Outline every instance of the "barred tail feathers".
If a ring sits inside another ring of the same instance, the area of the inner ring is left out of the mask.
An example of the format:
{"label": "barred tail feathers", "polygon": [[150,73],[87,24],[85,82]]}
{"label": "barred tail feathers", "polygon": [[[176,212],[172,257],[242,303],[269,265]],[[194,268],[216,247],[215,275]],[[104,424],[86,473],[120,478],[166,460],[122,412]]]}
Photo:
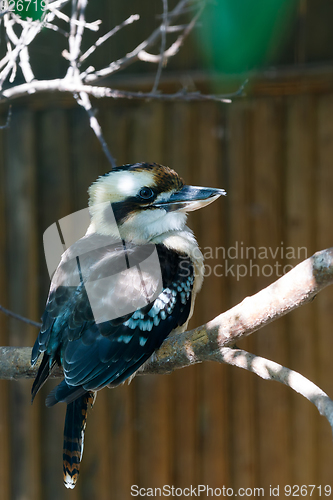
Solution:
{"label": "barred tail feathers", "polygon": [[76,400],[68,404],[66,413],[64,431],[63,458],[63,473],[64,485],[68,488],[74,488],[78,479],[84,444],[84,434],[86,425],[88,406],[93,406],[95,398],[95,392],[87,392]]}

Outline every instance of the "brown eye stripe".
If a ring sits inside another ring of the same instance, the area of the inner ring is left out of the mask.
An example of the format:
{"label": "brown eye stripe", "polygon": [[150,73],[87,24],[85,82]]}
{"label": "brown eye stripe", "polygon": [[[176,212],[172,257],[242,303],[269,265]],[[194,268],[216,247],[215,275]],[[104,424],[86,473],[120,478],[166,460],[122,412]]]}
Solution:
{"label": "brown eye stripe", "polygon": [[[181,189],[184,185],[183,181],[176,172],[169,168],[161,165],[144,163],[146,164],[140,164],[127,166],[122,170],[139,171],[153,171],[154,186],[148,186],[154,191],[155,195],[152,199],[145,201],[140,199],[136,196],[132,196],[121,202],[116,202],[112,204],[113,213],[118,224],[122,224],[131,217],[131,215],[138,213],[139,210],[143,210],[147,208],[154,208],[150,205],[159,193],[166,192],[173,192]],[[106,217],[104,222],[108,223]]]}

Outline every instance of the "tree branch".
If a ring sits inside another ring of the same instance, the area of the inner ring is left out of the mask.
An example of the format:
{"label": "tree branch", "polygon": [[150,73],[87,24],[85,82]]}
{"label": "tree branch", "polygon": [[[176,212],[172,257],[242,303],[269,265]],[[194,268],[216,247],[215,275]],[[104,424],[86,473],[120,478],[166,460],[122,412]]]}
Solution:
{"label": "tree branch", "polygon": [[240,349],[235,349],[227,347],[220,348],[219,356],[215,357],[215,361],[222,362],[248,370],[254,373],[265,380],[274,380],[282,383],[288,386],[306,398],[316,406],[320,414],[327,418],[333,433],[333,402],[328,395],[312,382],[297,372],[283,366],[277,363],[259,356],[252,354]]}
{"label": "tree branch", "polygon": [[144,373],[168,373],[178,368],[204,361],[225,361],[220,359],[222,348],[232,346],[238,341],[295,309],[311,301],[317,293],[333,283],[333,248],[318,252],[304,261],[270,285],[253,296],[247,297],[240,303],[204,325],[179,335],[173,336],[168,338],[150,361],[144,368]]}
{"label": "tree branch", "polygon": [[[141,369],[141,373],[164,374],[197,363],[205,361],[215,361],[226,362],[221,357],[221,348],[233,346],[242,338],[249,335],[295,309],[309,302],[322,290],[333,283],[333,247],[316,253],[298,265],[269,286],[252,296],[245,298],[242,302],[203,325],[184,333],[168,337],[164,342],[161,347]],[[0,356],[0,379],[5,377],[2,368],[7,361]],[[30,372],[30,367],[26,366],[26,376],[34,376],[36,369]],[[9,378],[16,376],[14,367]],[[6,372],[10,372],[7,365]],[[25,373],[23,368],[21,374]]]}
{"label": "tree branch", "polygon": [[89,117],[90,122],[90,126],[94,132],[101,145],[103,151],[112,167],[112,168],[116,168],[116,162],[108,147],[103,135],[101,127],[95,115],[95,112],[92,107],[88,94],[85,92],[80,92],[80,94],[74,94],[75,97],[78,104],[85,109]]}
{"label": "tree branch", "polygon": [[[321,414],[327,418],[333,430],[333,402],[320,388],[298,373],[274,362],[232,347],[239,340],[293,310],[311,301],[317,293],[333,283],[333,248],[318,252],[301,263],[279,279],[253,296],[245,298],[241,303],[207,323],[193,330],[167,338],[161,347],[139,371],[138,375],[149,374],[162,374],[197,363],[205,361],[213,361],[237,366],[250,371],[265,379],[278,381],[288,386],[305,397],[315,405]],[[30,363],[31,347],[0,347],[0,379],[32,378],[36,375],[38,366],[31,368]],[[57,368],[53,373],[53,377],[62,377],[61,369]]]}
{"label": "tree branch", "polygon": [[163,21],[161,27],[161,40],[160,55],[160,59],[158,63],[158,66],[154,83],[152,90],[152,93],[155,93],[157,91],[162,72],[163,67],[164,63],[164,56],[166,48],[166,38],[168,23],[168,0],[162,0],[163,6]]}
{"label": "tree branch", "polygon": [[183,89],[175,93],[169,94],[146,92],[148,93],[118,90],[107,87],[95,86],[72,82],[62,79],[56,79],[52,80],[37,80],[6,89],[0,95],[0,103],[30,94],[34,94],[44,92],[67,92],[72,94],[84,92],[93,97],[98,98],[130,99],[147,100],[172,101],[212,101],[230,103],[232,99],[243,94],[244,88],[247,83],[247,80],[233,93],[217,95],[209,95],[198,92],[188,92]]}

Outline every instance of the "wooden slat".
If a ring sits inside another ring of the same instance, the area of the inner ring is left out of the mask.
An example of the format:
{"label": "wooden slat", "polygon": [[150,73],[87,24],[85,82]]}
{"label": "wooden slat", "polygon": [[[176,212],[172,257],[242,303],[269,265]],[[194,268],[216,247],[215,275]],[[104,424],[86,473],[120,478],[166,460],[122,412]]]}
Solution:
{"label": "wooden slat", "polygon": [[107,394],[108,398],[109,417],[112,424],[109,435],[110,441],[103,444],[110,448],[110,462],[109,466],[112,470],[112,482],[110,490],[114,499],[119,500],[126,498],[131,490],[131,486],[135,484],[135,462],[139,459],[140,453],[138,457],[135,456],[134,437],[135,430],[134,403],[134,386],[127,384],[111,391]]}
{"label": "wooden slat", "polygon": [[[207,363],[200,366],[199,381],[200,400],[198,401],[200,414],[200,467],[201,471],[200,478],[202,483],[214,488],[227,483],[230,475],[228,437],[226,430],[228,426],[228,411],[227,370],[225,366],[215,363]],[[194,146],[196,159],[194,164],[196,184],[211,187],[219,187],[219,169],[222,169],[221,156],[221,143],[218,137],[218,108],[214,105],[207,103],[195,106],[197,111],[193,121],[195,125],[196,135]],[[206,277],[199,297],[197,306],[200,312],[200,323],[210,320],[222,311],[226,305],[226,294],[225,281],[216,275],[215,266],[219,261],[214,258],[206,259]],[[202,248],[208,253],[212,250],[213,254],[223,240],[223,211],[226,207],[226,202],[224,198],[215,201],[211,206],[202,209],[194,215],[199,222],[197,237]]]}
{"label": "wooden slat", "polygon": [[[286,134],[287,142],[287,155],[285,184],[286,194],[286,226],[285,247],[290,257],[285,259],[284,264],[288,266],[294,266],[305,258],[311,256],[315,250],[313,234],[315,233],[315,199],[314,194],[316,119],[313,99],[309,97],[299,97],[288,101],[288,108]],[[315,408],[304,399],[297,395],[293,395],[292,400],[290,428],[291,432],[293,458],[292,465],[292,471],[295,484],[303,484],[306,479],[311,484],[319,484],[316,475],[317,470],[316,441],[316,424],[320,426],[320,419]],[[315,315],[315,306],[311,304],[295,311],[286,317],[286,325],[288,329],[290,341],[290,366],[311,379],[316,380]],[[305,251],[300,249],[305,247]],[[291,258],[294,253],[295,257]]]}
{"label": "wooden slat", "polygon": [[111,459],[112,455],[113,437],[111,432],[113,421],[112,415],[109,409],[108,393],[107,389],[98,392],[94,408],[89,410],[87,421],[85,448],[81,469],[79,481],[79,498],[85,499],[92,498],[95,494],[102,500],[107,500],[114,488],[113,483],[115,476]]}
{"label": "wooden slat", "polygon": [[[129,495],[131,486],[134,482],[134,471],[135,463],[133,437],[134,433],[133,412],[133,386],[126,385],[110,390],[103,390],[104,406],[103,412],[104,420],[103,431],[98,433],[103,439],[99,443],[99,452],[103,457],[103,465],[99,456],[98,459],[101,466],[101,473],[107,476],[109,487],[102,492],[104,498],[108,498],[112,493],[112,498],[121,500]],[[117,165],[127,163],[127,141],[129,134],[129,115],[128,110],[114,105],[101,116],[101,121],[107,143],[112,154],[117,160]],[[102,428],[103,422],[99,420],[99,424],[95,421],[95,431]],[[99,401],[95,411],[100,411],[100,405],[103,401]],[[111,166],[107,165],[105,170],[110,170]],[[102,448],[107,449],[107,457],[105,452]]]}
{"label": "wooden slat", "polygon": [[[252,164],[250,139],[251,135],[251,105],[239,101],[227,107],[226,133],[228,138],[228,157],[229,161],[227,195],[228,209],[228,229],[224,246],[228,251],[223,262],[225,272],[231,268],[235,275],[230,274],[225,278],[228,282],[230,292],[227,308],[235,305],[248,295],[254,293],[254,281],[250,271],[251,258],[242,257],[240,248],[250,248],[255,244],[252,237],[251,188],[251,170]],[[231,417],[230,421],[231,473],[234,488],[258,486],[258,458],[256,452],[256,444],[258,437],[256,422],[257,409],[256,404],[256,386],[259,382],[247,372],[233,368],[230,377],[230,393]],[[254,345],[254,340],[252,336],[239,343],[237,346],[253,353]]]}
{"label": "wooden slat", "polygon": [[[132,383],[135,387],[136,399],[136,445],[135,454],[137,474],[137,484],[144,487],[158,487],[162,488],[164,484],[169,484],[171,463],[170,454],[170,425],[171,409],[169,405],[170,391],[170,379],[166,376],[146,376],[135,379]],[[143,161],[163,163],[163,139],[164,109],[162,104],[147,104],[136,114],[133,126],[133,144],[131,150],[131,161]]]}
{"label": "wooden slat", "polygon": [[[253,166],[252,175],[253,211],[254,216],[252,227],[256,249],[262,247],[275,249],[281,245],[282,235],[281,199],[282,195],[282,177],[284,157],[283,153],[281,108],[278,103],[269,99],[259,99],[255,104],[253,111],[252,137],[253,143]],[[260,432],[258,437],[259,461],[259,476],[258,481],[261,487],[267,488],[270,484],[290,484],[290,455],[288,389],[280,385],[274,385],[270,382],[261,381],[258,387],[258,405],[257,422]],[[288,348],[286,336],[284,332],[284,319],[280,319],[255,335],[257,353],[281,363],[285,365]],[[264,265],[274,266],[275,262],[274,258],[264,259],[257,258],[257,264],[261,267],[260,276],[254,278],[258,291],[276,279],[274,271]],[[263,276],[272,272],[272,276],[268,277]]]}
{"label": "wooden slat", "polygon": [[[172,484],[184,488],[196,483],[199,471],[200,451],[198,445],[198,423],[197,394],[198,366],[182,370],[178,370],[171,375],[172,392],[170,403],[172,407],[172,416],[171,420],[172,428]],[[191,107],[183,103],[166,106],[166,132],[165,163],[183,177],[184,181],[188,184],[195,183],[195,174],[191,158],[192,144],[192,118]],[[193,327],[200,322],[199,316],[195,312],[190,322]],[[192,229],[192,224],[190,220],[189,225]]]}
{"label": "wooden slat", "polygon": [[47,271],[42,239],[44,231],[57,220],[70,214],[73,209],[73,187],[70,172],[70,134],[67,120],[66,111],[59,109],[51,109],[38,114],[37,135],[38,158],[39,162],[38,169],[38,203],[41,208],[37,213],[39,228],[39,238],[38,245],[40,262],[39,267],[43,277],[40,293],[41,297],[40,303],[41,313],[44,309],[50,284],[50,280]]}
{"label": "wooden slat", "polygon": [[[34,125],[34,117],[32,111],[14,110],[12,116],[11,125],[6,134],[6,188],[8,272],[9,281],[7,286],[8,302],[10,309],[37,320],[37,267],[36,238],[36,191],[35,180],[36,161],[34,148],[36,139]],[[11,382],[10,393],[11,442],[12,493],[13,497],[18,498],[28,495],[37,500],[41,499],[41,480],[39,434],[40,423],[38,405],[30,406],[30,391],[31,383],[27,381]],[[15,320],[10,320],[10,345],[31,345],[36,334],[35,328],[26,326]]]}
{"label": "wooden slat", "polygon": [[71,192],[73,199],[73,210],[79,210],[88,207],[88,187],[100,176],[110,169],[108,162],[94,133],[89,124],[89,118],[86,112],[81,109],[75,109],[70,111],[69,122],[71,136],[70,153],[71,162],[70,173],[72,181]]}
{"label": "wooden slat", "polygon": [[[38,115],[38,156],[39,160],[38,171],[38,198],[41,209],[38,213],[39,231],[39,264],[41,277],[40,284],[40,302],[41,314],[44,309],[50,284],[50,278],[47,271],[42,241],[42,235],[49,226],[61,218],[70,214],[73,210],[72,185],[70,171],[70,135],[66,111],[59,109],[47,109]],[[46,384],[36,398],[34,404],[41,403],[43,425],[41,437],[41,446],[43,479],[43,498],[52,500],[60,497],[69,498],[69,493],[62,484],[62,451],[63,431],[66,405],[59,404],[50,409],[45,407],[44,401],[46,396],[58,382],[54,381]],[[72,496],[74,500],[78,497],[78,491],[74,490]]]}
{"label": "wooden slat", "polygon": [[[77,497],[81,499],[90,498],[96,496],[102,500],[108,499],[112,487],[114,475],[111,460],[112,439],[111,434],[112,418],[109,410],[107,389],[98,393],[94,408],[88,410],[84,452],[81,467],[80,475],[76,489]],[[71,112],[69,119],[71,131],[71,167],[70,172],[72,184],[71,195],[74,211],[87,208],[88,204],[88,188],[97,177],[109,169],[99,143],[89,125],[88,115],[82,110],[77,109]]]}
{"label": "wooden slat", "polygon": [[[1,495],[4,500],[10,500],[10,484],[11,478],[10,461],[11,457],[10,442],[10,430],[9,425],[10,421],[9,410],[9,391],[10,389],[8,381],[0,381],[0,391],[3,411],[0,412],[0,473]],[[7,268],[4,264],[6,261],[6,236],[7,230],[5,206],[6,196],[5,170],[6,160],[4,150],[5,135],[7,130],[0,131],[0,225],[1,229],[0,234],[0,261],[2,264],[0,267],[0,304],[8,308],[7,284],[8,282],[8,275]],[[0,313],[0,341],[1,345],[8,345],[8,318],[4,314]],[[1,117],[1,122],[5,122],[5,118]]]}
{"label": "wooden slat", "polygon": [[[50,382],[30,407],[30,382],[10,382],[8,411],[0,415],[0,461],[1,499],[24,497],[43,499],[128,498],[131,484],[155,487],[171,484],[184,487],[201,482],[212,487],[230,483],[234,488],[290,484],[330,484],[333,460],[333,449],[329,426],[308,403],[287,388],[257,379],[254,375],[214,364],[209,364],[178,371],[171,376],[141,377],[128,386],[100,393],[95,408],[88,416],[87,436],[81,476],[75,492],[64,490],[61,477],[61,459],[64,406],[44,410],[43,398],[54,383]],[[195,232],[202,247],[227,247],[243,241],[243,246],[278,248],[307,246],[309,255],[315,250],[331,246],[333,127],[333,97],[329,93],[317,101],[307,98],[238,100],[227,109],[226,119],[220,105],[121,103],[108,107],[99,115],[110,149],[120,162],[155,161],[167,164],[179,172],[187,183],[220,186],[227,189],[229,196],[190,216],[189,225]],[[41,243],[42,233],[50,223],[86,205],[88,184],[109,168],[81,110],[72,112],[69,121],[64,110],[40,111],[36,130],[34,112],[15,110],[10,129],[0,134],[0,226],[0,255],[4,264],[0,271],[0,303],[37,320],[46,297],[48,282]],[[328,288],[315,301],[241,342],[240,346],[299,370],[332,395],[331,359],[332,291]],[[267,278],[254,274],[238,281],[232,277],[206,278],[191,326],[200,324],[277,278],[275,274]],[[10,330],[10,343],[31,345],[38,331],[0,316],[0,335],[6,344],[6,329]],[[256,265],[275,264],[281,258],[257,259]],[[2,389],[2,407],[6,408],[6,389]],[[224,263],[218,260],[207,259],[209,265]],[[294,263],[294,259],[284,258],[284,264]]]}
{"label": "wooden slat", "polygon": [[[109,391],[108,398],[112,424],[111,431],[111,460],[113,476],[111,489],[114,500],[121,500],[129,496],[130,488],[135,482],[135,476],[136,460],[134,442],[134,427],[135,423],[134,406],[134,385],[125,384],[113,390]],[[132,110],[128,106],[124,106],[115,105],[108,110],[104,119],[106,135],[105,137],[112,153],[116,159],[117,165],[128,164],[128,147],[131,137]]]}
{"label": "wooden slat", "polygon": [[163,142],[164,138],[163,129],[163,120],[162,115],[164,107],[163,103],[139,103],[141,104],[134,109],[133,118],[132,133],[128,143],[129,149],[128,153],[130,163],[145,162],[150,162],[163,163]]}
{"label": "wooden slat", "polygon": [[[133,118],[133,106],[115,104],[106,111],[104,120],[105,128],[105,138],[110,150],[116,161],[117,165],[130,164],[129,153],[133,138],[131,126]],[[136,161],[133,157],[131,161],[135,162]]]}
{"label": "wooden slat", "polygon": [[[318,100],[318,127],[317,146],[318,150],[316,174],[316,200],[317,204],[316,215],[316,224],[317,232],[316,245],[318,250],[332,246],[332,221],[331,216],[333,208],[333,171],[332,167],[333,149],[333,125],[332,121],[333,103],[333,96],[329,95]],[[317,366],[319,384],[332,398],[333,392],[332,365],[331,355],[333,347],[333,338],[331,333],[333,318],[333,289],[328,289],[316,299],[317,316],[316,343],[318,351]],[[321,424],[318,430],[319,445],[318,450],[318,458],[320,462],[318,468],[320,484],[330,484],[332,476],[333,452],[331,433],[327,425]]]}

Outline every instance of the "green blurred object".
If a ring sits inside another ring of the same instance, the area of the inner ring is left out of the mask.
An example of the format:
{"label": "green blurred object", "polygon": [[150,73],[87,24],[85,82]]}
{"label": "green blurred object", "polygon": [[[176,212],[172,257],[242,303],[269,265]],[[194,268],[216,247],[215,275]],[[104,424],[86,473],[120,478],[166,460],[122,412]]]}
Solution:
{"label": "green blurred object", "polygon": [[225,73],[243,73],[268,61],[276,52],[288,35],[293,17],[296,12],[298,0],[215,0],[215,2],[208,3],[201,18],[202,25],[198,32],[200,47],[206,62],[210,69]]}
{"label": "green blurred object", "polygon": [[45,11],[47,8],[48,0],[8,0],[10,10],[19,16],[24,20],[31,19],[34,21],[41,20],[44,15]]}

